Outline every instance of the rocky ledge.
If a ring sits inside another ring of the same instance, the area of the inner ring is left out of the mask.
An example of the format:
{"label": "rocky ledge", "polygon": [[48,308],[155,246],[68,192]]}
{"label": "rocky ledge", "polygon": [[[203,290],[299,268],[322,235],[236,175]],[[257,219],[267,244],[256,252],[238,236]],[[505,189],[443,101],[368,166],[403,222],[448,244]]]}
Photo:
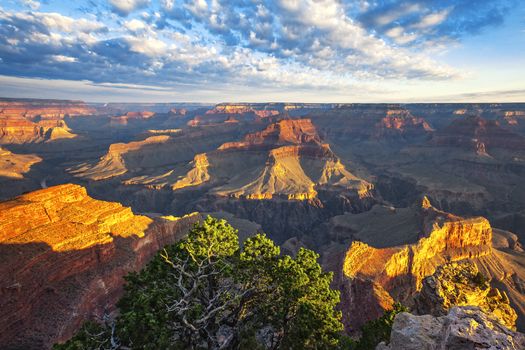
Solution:
{"label": "rocky ledge", "polygon": [[525,335],[511,330],[500,324],[498,320],[482,312],[478,307],[453,307],[446,316],[437,317],[430,315],[417,316],[404,312],[397,315],[394,321],[389,345],[382,343],[377,346],[376,350],[409,350],[432,349],[446,349],[453,350],[470,349],[474,350],[483,349],[525,349]]}
{"label": "rocky ledge", "polygon": [[506,293],[490,286],[489,281],[484,275],[480,273],[476,265],[466,261],[462,262],[455,262],[444,265],[438,268],[436,272],[431,276],[427,277],[423,280],[423,286],[420,292],[415,298],[416,304],[416,310],[418,314],[431,314],[435,316],[444,316],[451,307],[456,306],[477,306],[485,313],[495,317],[502,324],[511,329],[515,329],[517,314],[511,306]]}

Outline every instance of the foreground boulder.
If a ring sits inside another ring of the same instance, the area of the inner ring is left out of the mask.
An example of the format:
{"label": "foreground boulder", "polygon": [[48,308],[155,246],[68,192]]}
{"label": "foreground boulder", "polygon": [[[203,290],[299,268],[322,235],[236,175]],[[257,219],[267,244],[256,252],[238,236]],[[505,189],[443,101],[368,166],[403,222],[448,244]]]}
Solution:
{"label": "foreground boulder", "polygon": [[101,314],[119,299],[124,282],[123,278],[128,272],[140,269],[159,249],[183,236],[200,217],[197,213],[181,218],[167,217],[151,218],[133,213],[131,209],[118,203],[101,201],[91,198],[82,186],[66,184],[37,191],[0,203],[0,311],[0,349],[46,349],[56,342],[68,339],[84,321]]}
{"label": "foreground boulder", "polygon": [[476,307],[465,306],[463,307],[453,307],[446,316],[437,317],[430,315],[417,316],[404,312],[397,315],[394,321],[389,346],[382,343],[377,346],[376,350],[399,350],[444,349],[452,350],[469,349],[525,349],[525,335],[511,330],[499,323],[497,319],[486,314]]}
{"label": "foreground boulder", "polygon": [[422,314],[431,314],[435,316],[441,316],[446,315],[448,310],[454,306],[464,306],[469,305],[479,307],[483,312],[492,316],[498,319],[500,323],[511,329],[515,329],[517,315],[510,305],[509,300],[505,292],[491,287],[488,280],[479,271],[476,265],[468,262],[455,262],[444,265],[438,268],[434,275],[427,277],[423,280],[423,286],[420,292],[415,299],[417,313]]}

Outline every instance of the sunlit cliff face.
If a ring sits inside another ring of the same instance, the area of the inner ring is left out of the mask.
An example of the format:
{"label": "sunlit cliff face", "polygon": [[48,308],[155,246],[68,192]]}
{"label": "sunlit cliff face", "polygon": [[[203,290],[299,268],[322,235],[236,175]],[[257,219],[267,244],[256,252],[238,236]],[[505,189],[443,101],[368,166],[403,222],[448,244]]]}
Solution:
{"label": "sunlit cliff face", "polygon": [[66,184],[35,191],[0,203],[0,307],[3,311],[0,317],[0,324],[4,330],[0,335],[0,347],[33,349],[50,348],[54,343],[66,340],[87,320],[112,310],[123,292],[124,276],[130,272],[140,270],[160,248],[181,238],[195,222],[201,219],[200,215],[193,213],[183,217],[161,216],[152,219],[146,216],[134,215],[131,209],[115,202],[108,202],[94,199],[88,195],[85,188],[77,185]]}
{"label": "sunlit cliff face", "polygon": [[[342,263],[343,284],[348,284],[343,293],[350,299],[348,315],[354,315],[346,321],[349,328],[358,327],[370,317],[363,313],[355,306],[359,300],[369,300],[370,305],[381,305],[380,309],[389,309],[395,300],[412,306],[414,295],[422,289],[424,279],[434,273],[439,266],[452,261],[471,261],[481,266],[484,275],[495,275],[499,279],[505,278],[500,269],[512,269],[504,266],[493,248],[493,230],[488,220],[482,217],[462,218],[435,209],[425,196],[419,208],[413,208],[412,219],[419,227],[419,235],[414,243],[383,248],[375,248],[370,244],[358,241],[351,242]],[[407,221],[406,230],[413,230]],[[509,285],[513,285],[511,281],[506,281]],[[373,311],[380,315],[381,311]],[[397,226],[395,230],[403,229]],[[378,215],[377,220],[382,220]]]}
{"label": "sunlit cliff face", "polygon": [[110,243],[116,237],[128,237],[132,236],[143,237],[145,231],[152,222],[149,217],[134,215],[130,208],[124,207],[119,203],[98,201],[88,196],[85,189],[81,186],[69,184],[45,189],[21,196],[11,201],[0,203],[0,244],[45,243],[57,252],[83,249],[96,245]]}
{"label": "sunlit cliff face", "polygon": [[[355,190],[362,196],[372,187],[347,171],[327,144],[321,140],[315,127],[309,119],[287,119],[271,124],[262,131],[246,135],[242,141],[224,143],[216,151],[207,153],[206,162],[196,158],[183,183],[187,186],[195,186],[210,181],[220,184],[215,191],[219,195],[252,200],[268,200],[276,197],[296,201],[303,201],[316,198],[318,193],[316,189],[320,186],[338,186]],[[231,169],[225,168],[222,163],[233,164],[243,176]],[[218,178],[228,178],[227,184],[221,184]],[[253,157],[261,159],[249,165]]]}

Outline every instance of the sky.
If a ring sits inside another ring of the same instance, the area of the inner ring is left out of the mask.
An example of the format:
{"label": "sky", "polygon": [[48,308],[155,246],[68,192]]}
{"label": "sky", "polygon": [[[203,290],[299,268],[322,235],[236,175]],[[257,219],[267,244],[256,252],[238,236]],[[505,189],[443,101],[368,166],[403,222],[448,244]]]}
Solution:
{"label": "sky", "polygon": [[76,99],[91,102],[327,102],[347,103],[370,102],[525,102],[525,0],[515,0],[192,0],[0,0],[0,97],[15,97]]}

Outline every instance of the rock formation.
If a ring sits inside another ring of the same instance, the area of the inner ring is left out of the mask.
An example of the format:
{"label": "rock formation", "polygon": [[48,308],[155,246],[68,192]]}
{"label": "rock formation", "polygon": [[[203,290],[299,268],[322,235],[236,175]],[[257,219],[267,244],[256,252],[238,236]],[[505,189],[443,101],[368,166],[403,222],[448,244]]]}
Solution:
{"label": "rock formation", "polygon": [[[486,295],[504,301],[506,295],[517,313],[516,328],[525,331],[525,255],[521,245],[525,235],[525,152],[522,144],[525,134],[525,104],[354,104],[226,103],[215,106],[176,104],[97,104],[95,109],[76,101],[2,101],[0,115],[0,144],[13,143],[0,151],[0,198],[10,198],[42,186],[73,181],[85,184],[92,197],[119,202],[141,212],[181,215],[192,211],[215,212],[242,223],[249,232],[261,228],[292,254],[303,245],[321,253],[324,267],[336,273],[335,285],[342,290],[344,322],[350,332],[364,322],[380,315],[397,300],[413,306],[412,297],[425,289],[425,281],[445,264],[464,260],[474,263],[501,295]],[[161,228],[183,222],[156,218],[143,229],[118,235],[88,235],[95,244],[83,249],[60,250],[58,242],[77,244],[62,231],[94,232],[99,208],[107,208],[107,202],[93,201],[82,217],[80,206],[73,205],[71,217],[65,205],[59,214],[73,219],[46,239],[42,230],[26,232],[42,240],[2,245],[31,258],[1,266],[19,266],[26,281],[33,268],[40,276],[33,296],[23,288],[11,307],[20,306],[23,320],[32,315],[31,306],[21,304],[24,297],[36,305],[35,314],[43,320],[41,329],[33,323],[1,324],[11,336],[28,325],[29,339],[44,339],[47,332],[56,339],[70,332],[65,319],[76,325],[82,314],[90,313],[94,304],[105,304],[104,298],[115,289],[123,272],[139,266],[136,259],[151,250],[140,245],[151,237],[173,237]],[[52,200],[39,212],[36,205],[25,207],[30,214],[18,221],[45,220],[45,211],[52,213]],[[115,221],[141,217],[116,206]],[[65,122],[80,136],[61,142],[45,142],[72,136]],[[42,318],[52,307],[57,309],[56,321]],[[15,293],[18,283],[12,280],[2,293]],[[411,207],[424,193],[430,200]],[[65,266],[82,271],[77,278]],[[50,333],[50,322],[58,322],[57,330]],[[112,123],[129,123],[124,127],[108,127]],[[15,260],[14,256],[3,251],[0,256]],[[86,288],[86,294],[76,292],[79,285]],[[73,289],[71,301],[64,296]]]}
{"label": "rock formation", "polygon": [[92,115],[97,113],[94,108],[87,106],[83,101],[55,100],[31,99],[10,99],[0,98],[0,120],[2,117],[9,118],[15,118],[20,117],[29,120],[33,120],[37,118],[50,119],[62,119],[66,116]]}
{"label": "rock formation", "polygon": [[397,105],[363,105],[343,105],[333,109],[325,110],[318,110],[308,115],[323,135],[338,143],[345,144],[352,142],[363,141],[371,141],[383,143],[410,142],[423,139],[430,135],[435,130],[425,118],[413,115],[410,110],[403,106]]}
{"label": "rock formation", "polygon": [[[262,131],[246,135],[243,141],[226,143],[222,145],[214,152],[208,154],[218,178],[229,178],[228,182],[214,189],[215,193],[222,196],[250,199],[270,199],[276,196],[285,198],[289,200],[306,200],[316,198],[319,189],[337,187],[342,189],[353,190],[360,196],[366,196],[372,187],[369,183],[356,177],[347,170],[336,155],[331,150],[328,144],[322,142],[315,128],[309,119],[288,119],[271,124]],[[236,170],[230,164],[235,158],[239,163]],[[222,163],[229,165],[221,171]]]}
{"label": "rock formation", "polygon": [[210,165],[206,154],[204,153],[202,154],[197,154],[194,158],[193,162],[190,164],[191,170],[183,177],[178,180],[170,187],[174,190],[176,190],[190,186],[197,186],[210,180],[210,175],[208,169]]}
{"label": "rock formation", "polygon": [[91,115],[96,113],[96,110],[87,106],[83,101],[44,100],[20,99],[0,99],[0,144],[14,144],[38,142],[75,137],[62,118],[68,116]]}
{"label": "rock formation", "polygon": [[279,110],[271,109],[266,109],[266,106],[260,109],[253,105],[245,104],[219,104],[214,108],[207,111],[206,114],[242,114],[251,113],[255,114],[258,118],[267,118],[271,116],[275,116],[279,114]]}
{"label": "rock formation", "polygon": [[197,154],[213,150],[227,139],[238,133],[237,125],[227,125],[222,128],[212,127],[201,127],[173,132],[167,130],[155,132],[155,136],[150,136],[142,140],[125,143],[116,143],[111,145],[105,154],[99,160],[86,162],[68,168],[68,172],[77,177],[98,181],[123,176],[122,182],[129,185],[138,184],[153,188],[159,188],[173,185],[182,174],[176,173],[172,177],[170,172],[165,169],[170,166],[179,165],[185,167]]}
{"label": "rock formation", "polygon": [[146,111],[142,111],[140,112],[128,112],[123,115],[116,116],[112,116],[110,119],[110,124],[113,125],[126,125],[131,121],[135,121],[146,120],[151,118],[154,117],[155,113],[154,112]]}
{"label": "rock formation", "polygon": [[196,214],[182,218],[165,217],[151,218],[135,214],[128,208],[116,203],[96,200],[87,195],[85,188],[77,185],[67,184],[32,192],[0,204],[0,308],[2,312],[0,316],[0,349],[45,349],[55,342],[68,339],[83,321],[103,313],[105,307],[113,305],[122,292],[123,277],[127,272],[140,269],[157,250],[181,237],[200,216]]}
{"label": "rock formation", "polygon": [[498,320],[482,312],[478,307],[453,307],[446,316],[437,317],[430,315],[417,316],[404,312],[396,315],[391,332],[390,343],[386,346],[383,342],[377,346],[376,350],[409,350],[432,349],[471,349],[475,350],[488,349],[525,349],[525,335],[511,330],[500,324]]}
{"label": "rock formation", "polygon": [[[328,190],[336,188],[353,192],[359,197],[368,197],[372,185],[350,173],[331,150],[328,144],[322,142],[310,120],[306,119],[282,120],[269,126],[261,132],[250,133],[246,135],[243,141],[224,143],[214,151],[196,154],[190,162],[181,164],[175,154],[156,160],[160,154],[150,154],[145,143],[151,143],[151,152],[159,150],[158,143],[160,139],[150,137],[146,140],[127,144],[112,145],[109,152],[93,167],[73,169],[73,173],[89,178],[100,179],[124,174],[128,168],[142,168],[151,166],[145,162],[157,161],[158,165],[175,163],[174,167],[166,172],[154,175],[137,176],[124,181],[125,184],[142,184],[150,188],[159,189],[168,185],[175,191],[197,187],[203,185],[213,185],[212,194],[216,196],[250,199],[269,199],[276,197],[292,200],[309,200],[317,197],[319,190]],[[162,138],[165,145],[160,152],[165,155],[166,150],[177,144]],[[109,169],[107,177],[103,169]],[[96,178],[90,176],[91,172],[96,174]],[[117,150],[125,150],[126,154]]]}
{"label": "rock formation", "polygon": [[14,178],[19,179],[24,177],[23,174],[28,172],[33,164],[39,163],[42,159],[36,155],[30,154],[15,154],[1,147],[0,148],[0,177],[10,178]]}
{"label": "rock formation", "polygon": [[152,150],[152,145],[157,146],[170,140],[170,136],[165,135],[147,137],[145,140],[132,142],[125,144],[124,143],[112,144],[109,148],[108,152],[95,164],[84,164],[70,169],[70,172],[76,176],[96,180],[106,179],[124,174],[131,168],[136,167],[142,162],[154,162],[154,158],[146,157],[143,154],[153,155],[156,150]]}
{"label": "rock formation", "polygon": [[525,152],[525,138],[502,128],[497,121],[487,120],[480,117],[474,117],[470,116],[457,119],[448,126],[434,135],[431,141],[433,145],[471,149],[479,153],[479,143],[483,144],[483,153],[487,152],[490,154],[493,149],[503,149],[521,152]]}
{"label": "rock formation", "polygon": [[379,121],[375,126],[374,137],[378,139],[397,137],[413,137],[424,136],[434,130],[424,118],[413,116],[408,110],[401,108],[393,108],[386,111],[386,116]]}
{"label": "rock formation", "polygon": [[304,144],[315,144],[320,145],[322,142],[315,127],[312,123],[310,119],[285,119],[272,124],[262,131],[246,135],[244,141],[225,143],[218,150],[226,150],[231,148],[236,149],[246,149],[266,145],[272,148],[285,145],[293,144],[297,145]]}
{"label": "rock formation", "polygon": [[67,139],[77,137],[71,131],[63,120],[59,119],[44,119],[33,122],[33,121],[20,117],[6,117],[0,115],[0,144],[9,144],[32,143],[47,141],[51,141],[59,139]]}
{"label": "rock formation", "polygon": [[[465,219],[440,211],[431,206],[427,198],[424,198],[414,218],[419,224],[420,231],[416,243],[382,248],[376,248],[361,241],[354,241],[346,253],[342,267],[344,276],[341,282],[344,286],[342,298],[348,298],[351,307],[347,315],[359,315],[359,304],[353,302],[368,294],[387,295],[394,300],[409,303],[414,294],[421,289],[423,279],[433,274],[437,267],[449,261],[456,261],[464,259],[473,259],[489,255],[491,251],[492,230],[488,221],[481,217]],[[365,321],[379,317],[381,313],[375,315],[369,314],[364,316],[366,320],[351,316],[346,325],[351,329],[357,329]],[[386,291],[379,293],[374,291],[382,289]],[[366,279],[371,282],[365,284]],[[379,304],[386,304],[383,300]]]}
{"label": "rock formation", "polygon": [[439,267],[433,275],[425,278],[421,289],[415,299],[415,309],[418,314],[431,314],[435,316],[442,316],[446,315],[449,309],[454,306],[474,306],[478,307],[485,313],[497,319],[502,324],[508,328],[515,329],[515,324],[517,315],[510,305],[506,293],[491,287],[487,278],[480,273],[476,265],[466,261],[449,263]]}

